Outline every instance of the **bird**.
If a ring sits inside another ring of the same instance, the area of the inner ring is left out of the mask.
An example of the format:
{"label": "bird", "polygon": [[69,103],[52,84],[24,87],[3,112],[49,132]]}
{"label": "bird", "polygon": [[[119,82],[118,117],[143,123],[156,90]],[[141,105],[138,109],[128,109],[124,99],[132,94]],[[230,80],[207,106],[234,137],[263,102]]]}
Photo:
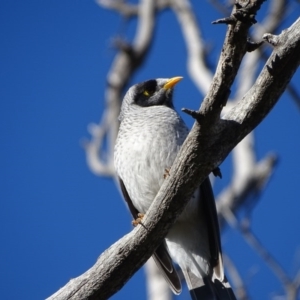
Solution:
{"label": "bird", "polygon": [[[177,77],[151,79],[134,85],[127,91],[122,102],[119,118],[120,124],[114,150],[114,164],[118,183],[123,196],[134,219],[146,213],[158,192],[180,149],[189,132],[188,128],[174,107],[173,98],[174,87],[181,81],[183,77]],[[195,192],[182,213],[169,231],[165,239],[158,247],[152,256],[174,294],[179,295],[182,289],[181,282],[175,267],[174,262],[180,267],[193,300],[232,300],[236,299],[224,273],[219,227],[214,197],[210,181],[208,176]]]}

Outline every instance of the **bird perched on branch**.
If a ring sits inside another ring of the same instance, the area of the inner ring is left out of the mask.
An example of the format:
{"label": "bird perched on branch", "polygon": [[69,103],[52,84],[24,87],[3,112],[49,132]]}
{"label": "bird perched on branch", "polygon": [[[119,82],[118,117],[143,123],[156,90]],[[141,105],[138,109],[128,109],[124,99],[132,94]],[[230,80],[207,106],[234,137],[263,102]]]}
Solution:
{"label": "bird perched on branch", "polygon": [[[164,181],[165,173],[172,165],[189,131],[185,124],[173,107],[173,88],[183,77],[174,77],[170,79],[153,79],[132,86],[125,95],[121,109],[120,118],[120,128],[116,142],[114,156],[115,166],[121,189],[124,197],[134,218],[138,217],[139,213],[146,213]],[[214,197],[208,177],[201,185],[187,205],[182,214],[171,228],[165,240],[156,250],[153,257],[173,292],[178,295],[181,291],[181,283],[172,262],[173,259],[181,268],[193,299],[211,300],[216,299],[236,299],[224,274],[219,230]]]}

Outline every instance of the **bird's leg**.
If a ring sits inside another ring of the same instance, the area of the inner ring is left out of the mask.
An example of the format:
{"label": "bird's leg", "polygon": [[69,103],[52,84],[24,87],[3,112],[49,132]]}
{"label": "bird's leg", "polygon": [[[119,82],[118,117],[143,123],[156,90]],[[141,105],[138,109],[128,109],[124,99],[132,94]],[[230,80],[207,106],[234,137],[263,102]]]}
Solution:
{"label": "bird's leg", "polygon": [[145,214],[141,213],[139,213],[138,212],[137,217],[136,219],[132,221],[132,225],[136,227],[136,226],[140,224],[140,225],[144,225],[142,223],[142,219],[144,218]]}
{"label": "bird's leg", "polygon": [[148,230],[142,222],[143,217],[144,219],[145,214],[141,213],[139,213],[138,212],[137,217],[136,219],[132,221],[132,225],[135,227],[138,225],[140,225],[146,229],[147,230]]}
{"label": "bird's leg", "polygon": [[172,168],[165,168],[165,171],[163,176],[165,180],[170,174],[170,169]]}

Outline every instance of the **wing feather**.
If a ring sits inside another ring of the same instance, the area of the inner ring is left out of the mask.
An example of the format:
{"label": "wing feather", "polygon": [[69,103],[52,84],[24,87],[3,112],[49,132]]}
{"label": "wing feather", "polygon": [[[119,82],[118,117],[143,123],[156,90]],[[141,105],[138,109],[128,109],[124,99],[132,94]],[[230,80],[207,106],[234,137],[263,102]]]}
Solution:
{"label": "wing feather", "polygon": [[222,259],[222,255],[220,235],[219,225],[218,220],[214,196],[209,178],[206,178],[203,182],[200,187],[200,195],[203,206],[205,213],[207,227],[209,240],[209,245],[211,257],[211,265],[215,270],[216,274],[215,274],[217,278],[222,282],[224,278],[224,272]]}
{"label": "wing feather", "polygon": [[[181,290],[181,282],[178,275],[176,270],[173,264],[170,256],[168,252],[166,242],[165,244],[165,240],[156,250],[152,256],[158,267],[161,271],[163,276],[169,284],[172,291],[176,294],[180,294]],[[125,200],[132,215],[136,220],[138,211],[134,206],[132,201],[128,193],[123,181],[119,176],[119,182],[122,193]]]}

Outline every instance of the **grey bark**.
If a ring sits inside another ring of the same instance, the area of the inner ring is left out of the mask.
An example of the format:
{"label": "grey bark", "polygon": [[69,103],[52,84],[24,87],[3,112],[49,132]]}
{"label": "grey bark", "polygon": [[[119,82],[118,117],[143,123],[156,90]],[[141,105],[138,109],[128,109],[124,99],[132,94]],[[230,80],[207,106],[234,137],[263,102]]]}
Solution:
{"label": "grey bark", "polygon": [[[165,181],[160,191],[143,221],[144,226],[139,226],[114,244],[101,255],[95,265],[82,275],[74,279],[48,299],[107,299],[121,288],[133,274],[143,265],[163,239],[167,232],[184,208],[196,187],[205,179],[212,170],[220,164],[237,144],[264,119],[279,99],[300,63],[300,18],[291,27],[277,36],[265,36],[265,39],[274,45],[274,50],[253,86],[237,104],[220,119],[220,115],[229,95],[230,88],[247,48],[247,34],[250,23],[233,19],[233,24],[229,25],[219,64],[209,91],[199,111],[191,114],[197,119],[175,162],[170,171],[170,175]],[[255,13],[258,7],[252,6],[249,13]]]}

